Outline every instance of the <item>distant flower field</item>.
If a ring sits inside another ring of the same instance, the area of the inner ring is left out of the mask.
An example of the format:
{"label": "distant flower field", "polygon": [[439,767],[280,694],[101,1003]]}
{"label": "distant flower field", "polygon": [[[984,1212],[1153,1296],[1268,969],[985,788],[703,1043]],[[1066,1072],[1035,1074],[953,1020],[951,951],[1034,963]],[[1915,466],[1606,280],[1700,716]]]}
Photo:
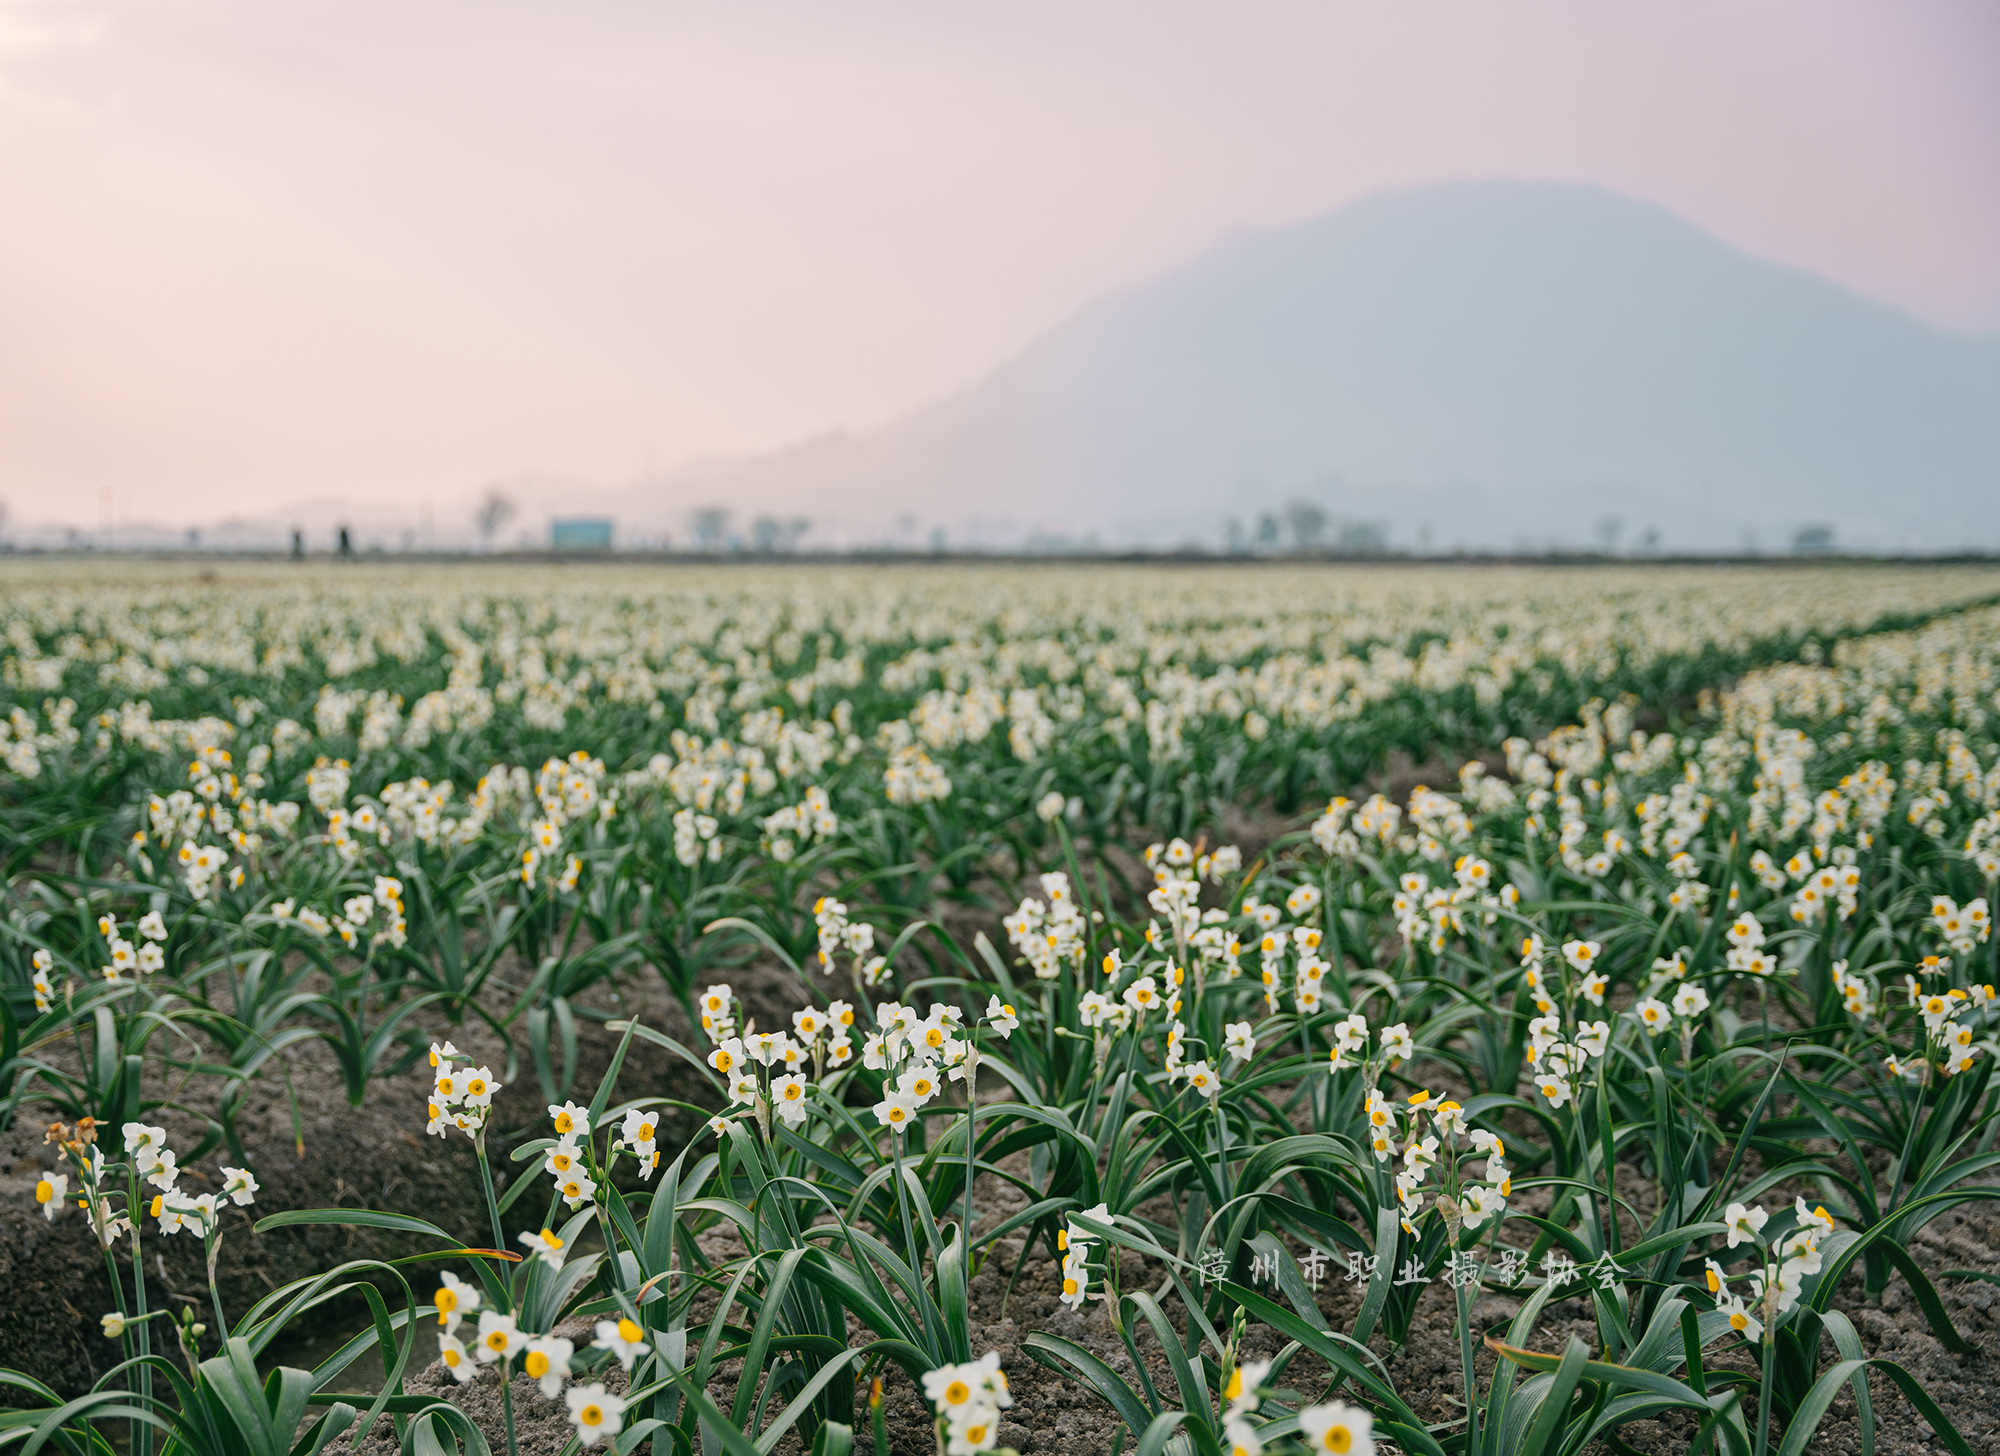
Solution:
{"label": "distant flower field", "polygon": [[[707,1456],[1086,1449],[1186,1456],[1814,1449],[1836,1428],[1899,1450],[1893,1407],[1952,1451],[1972,1451],[1966,1393],[1896,1359],[1857,1309],[1897,1285],[1922,1336],[1966,1357],[1991,1340],[1952,1301],[2000,1272],[1941,1268],[1919,1236],[1997,1199],[1993,908],[2000,871],[2000,570],[1966,567],[1446,569],[1222,566],[332,567],[0,562],[1,1103],[23,1231],[102,1254],[92,1377],[71,1381],[0,1341],[0,1448],[310,1456],[331,1445],[425,1456],[569,1443]],[[352,1169],[325,1168],[325,1202],[273,1208],[269,1148],[311,1166],[300,1106],[321,1092],[401,1121],[374,1158],[435,1180],[429,1216],[353,1196]],[[1453,1390],[1397,1373],[1440,1314]],[[225,1251],[320,1250],[243,1293]],[[322,1326],[342,1333],[304,1369],[285,1353]]]}

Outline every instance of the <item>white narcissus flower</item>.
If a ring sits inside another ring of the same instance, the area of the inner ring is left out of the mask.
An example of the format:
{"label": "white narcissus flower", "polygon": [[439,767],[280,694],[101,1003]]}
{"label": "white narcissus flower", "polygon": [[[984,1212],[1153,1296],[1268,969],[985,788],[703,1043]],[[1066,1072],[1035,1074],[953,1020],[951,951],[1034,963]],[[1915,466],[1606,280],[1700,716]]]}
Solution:
{"label": "white narcissus flower", "polygon": [[1224,1397],[1230,1402],[1227,1413],[1229,1419],[1238,1420],[1257,1409],[1260,1403],[1259,1393],[1269,1376],[1273,1361],[1251,1361],[1238,1364],[1232,1371],[1230,1379],[1224,1390]]}
{"label": "white narcissus flower", "polygon": [[1698,985],[1684,984],[1675,993],[1672,1004],[1675,1014],[1684,1019],[1692,1019],[1709,1008],[1710,1000],[1706,992]]}
{"label": "white narcissus flower", "polygon": [[570,1359],[574,1352],[574,1345],[570,1340],[550,1335],[530,1337],[525,1343],[522,1369],[529,1376],[539,1381],[543,1397],[553,1399],[560,1393],[563,1381],[570,1372]]}
{"label": "white narcissus flower", "polygon": [[565,1141],[589,1135],[591,1127],[588,1109],[577,1105],[572,1101],[566,1101],[559,1105],[550,1103],[548,1110],[556,1132]]}
{"label": "white narcissus flower", "polygon": [[1506,1201],[1497,1188],[1481,1184],[1466,1189],[1461,1199],[1464,1226],[1469,1229],[1478,1229],[1489,1217],[1505,1212]]}
{"label": "white narcissus flower", "polygon": [[899,1133],[903,1132],[915,1118],[916,1108],[913,1099],[899,1089],[887,1092],[883,1100],[874,1106],[873,1111],[881,1125]]}
{"label": "white narcissus flower", "polygon": [[1004,1038],[1008,1038],[1019,1023],[1017,1014],[1012,1006],[1001,1002],[998,995],[990,996],[985,1015],[990,1026]]}
{"label": "white narcissus flower", "polygon": [[65,1173],[45,1173],[35,1185],[34,1196],[46,1220],[52,1221],[61,1210],[69,1179]]}
{"label": "white narcissus flower", "polygon": [[1564,1077],[1551,1075],[1540,1078],[1537,1083],[1538,1089],[1545,1098],[1552,1109],[1559,1109],[1568,1103],[1572,1095],[1571,1085]]}
{"label": "white narcissus flower", "polygon": [[1088,1297],[1088,1268],[1083,1249],[1071,1249],[1065,1256],[1062,1265],[1062,1291],[1059,1297],[1062,1303],[1072,1308],[1080,1308]]}
{"label": "white narcissus flower", "polygon": [[564,1261],[564,1240],[550,1229],[544,1228],[538,1232],[524,1231],[518,1237],[519,1242],[530,1251],[530,1256],[541,1259],[551,1269],[559,1269]]}
{"label": "white narcissus flower", "polygon": [[433,1304],[438,1313],[438,1324],[454,1330],[462,1317],[479,1309],[483,1297],[478,1289],[447,1271],[441,1274],[442,1285],[433,1295]]}
{"label": "white narcissus flower", "polygon": [[1590,940],[1573,940],[1564,944],[1562,951],[1565,958],[1573,968],[1582,973],[1590,973],[1602,948],[1600,943]]}
{"label": "white narcissus flower", "polygon": [[1761,1338],[1763,1328],[1761,1321],[1751,1314],[1741,1298],[1733,1295],[1718,1301],[1717,1309],[1727,1316],[1731,1328],[1753,1344]]}
{"label": "white narcissus flower", "polygon": [[1224,1439],[1227,1456],[1261,1456],[1263,1446],[1253,1427],[1246,1421],[1239,1418],[1225,1421]]}
{"label": "white narcissus flower", "polygon": [[1664,1003],[1653,997],[1647,997],[1636,1003],[1632,1008],[1632,1012],[1650,1034],[1656,1034],[1668,1025],[1670,1008]]}
{"label": "white narcissus flower", "polygon": [[723,1039],[709,1054],[708,1063],[725,1077],[737,1072],[748,1056],[744,1043],[739,1038],[732,1036]]}
{"label": "white narcissus flower", "polygon": [[462,1079],[463,1101],[466,1106],[476,1108],[489,1107],[495,1094],[502,1086],[494,1080],[489,1068],[482,1066],[465,1074]]}
{"label": "white narcissus flower", "polygon": [[596,1326],[596,1337],[592,1342],[592,1348],[611,1350],[628,1373],[636,1360],[650,1351],[651,1347],[644,1329],[630,1317],[622,1316],[614,1321],[599,1321]]}
{"label": "white narcissus flower", "polygon": [[593,1198],[598,1186],[590,1176],[579,1168],[558,1181],[558,1191],[568,1207],[573,1210]]}
{"label": "white narcissus flower", "polygon": [[439,1335],[440,1358],[453,1378],[460,1383],[469,1382],[475,1376],[476,1368],[463,1343],[450,1333]]}
{"label": "white narcissus flower", "polygon": [[[1788,1259],[1781,1263],[1770,1285],[1777,1295],[1777,1313],[1787,1313],[1794,1307],[1802,1291],[1803,1279],[1814,1270],[1807,1267],[1808,1263],[1816,1261],[1817,1253],[1815,1249],[1813,1261],[1798,1259]],[[1758,1292],[1761,1300],[1764,1291],[1760,1288]],[[1753,1276],[1753,1284],[1761,1282]]]}
{"label": "white narcissus flower", "polygon": [[151,911],[139,920],[137,927],[138,933],[147,939],[156,942],[165,941],[168,937],[168,931],[162,916],[158,911]]}
{"label": "white narcissus flower", "polygon": [[565,1396],[572,1422],[577,1426],[578,1438],[582,1445],[588,1446],[616,1436],[621,1428],[626,1401],[621,1397],[608,1393],[600,1381],[589,1385],[572,1387]]}
{"label": "white narcissus flower", "polygon": [[1372,1416],[1366,1411],[1335,1401],[1327,1404],[1308,1406],[1299,1412],[1298,1419],[1301,1438],[1310,1451],[1335,1456],[1373,1456],[1375,1448],[1372,1438]]}
{"label": "white narcissus flower", "polygon": [[128,1322],[123,1314],[115,1311],[107,1313],[101,1317],[101,1326],[103,1335],[111,1340],[121,1338]]}
{"label": "white narcissus flower", "polygon": [[649,1150],[657,1135],[658,1123],[656,1114],[648,1110],[634,1109],[625,1114],[620,1127],[620,1140],[636,1151]]}
{"label": "white narcissus flower", "polygon": [[770,1095],[774,1109],[783,1121],[792,1126],[800,1125],[805,1121],[808,1112],[807,1085],[803,1075],[793,1074],[772,1079]]}
{"label": "white narcissus flower", "polygon": [[1730,1203],[1725,1211],[1724,1221],[1728,1228],[1727,1246],[1733,1249],[1744,1243],[1754,1243],[1770,1215],[1762,1208],[1747,1206],[1741,1203]]}
{"label": "white narcissus flower", "polygon": [[248,1206],[254,1202],[255,1196],[261,1186],[250,1170],[222,1165],[221,1170],[225,1180],[222,1192],[236,1207]]}
{"label": "white narcissus flower", "polygon": [[545,1162],[545,1170],[560,1182],[584,1170],[583,1160],[580,1146],[565,1137],[549,1149]]}
{"label": "white narcissus flower", "polygon": [[1233,1060],[1246,1063],[1254,1054],[1255,1042],[1250,1021],[1242,1021],[1225,1024],[1225,1049]]}
{"label": "white narcissus flower", "polygon": [[976,1456],[997,1446],[998,1411],[989,1405],[976,1404],[947,1418],[945,1424],[946,1456]]}
{"label": "white narcissus flower", "polygon": [[135,1160],[146,1181],[163,1190],[173,1190],[178,1177],[177,1156],[171,1148],[162,1147],[135,1156]]}
{"label": "white narcissus flower", "polygon": [[481,1363],[505,1362],[520,1349],[524,1341],[513,1314],[489,1309],[481,1312],[478,1326],[477,1357]]}
{"label": "white narcissus flower", "polygon": [[1185,1070],[1184,1075],[1190,1087],[1203,1097],[1211,1100],[1218,1095],[1220,1088],[1220,1079],[1205,1060],[1189,1063]]}
{"label": "white narcissus flower", "polygon": [[430,1100],[434,1103],[446,1107],[456,1106],[463,1098],[463,1081],[456,1069],[447,1060],[437,1066]]}

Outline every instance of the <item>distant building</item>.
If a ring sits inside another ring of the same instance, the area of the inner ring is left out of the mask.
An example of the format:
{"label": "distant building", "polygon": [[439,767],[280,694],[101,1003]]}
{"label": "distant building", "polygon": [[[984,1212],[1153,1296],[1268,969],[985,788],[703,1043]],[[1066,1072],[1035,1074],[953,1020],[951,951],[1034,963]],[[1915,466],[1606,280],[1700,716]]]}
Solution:
{"label": "distant building", "polygon": [[553,519],[551,527],[551,545],[554,550],[582,552],[595,551],[609,552],[612,546],[613,522],[610,518],[594,517],[572,517]]}

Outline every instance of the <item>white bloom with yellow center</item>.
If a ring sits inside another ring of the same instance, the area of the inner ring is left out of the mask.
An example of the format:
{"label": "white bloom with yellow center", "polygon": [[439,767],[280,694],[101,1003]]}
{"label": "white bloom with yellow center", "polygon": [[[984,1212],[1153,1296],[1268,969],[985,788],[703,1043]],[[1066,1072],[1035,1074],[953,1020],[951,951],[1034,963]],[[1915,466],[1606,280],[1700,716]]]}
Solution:
{"label": "white bloom with yellow center", "polygon": [[481,1363],[505,1362],[522,1347],[525,1338],[519,1331],[514,1314],[488,1309],[481,1312],[478,1326],[477,1357]]}
{"label": "white bloom with yellow center", "polygon": [[482,1301],[481,1291],[447,1271],[441,1274],[442,1286],[434,1293],[433,1304],[438,1313],[438,1323],[448,1330],[454,1329],[463,1317],[479,1309]]}
{"label": "white bloom with yellow center", "polygon": [[572,1387],[565,1395],[571,1421],[577,1426],[578,1438],[582,1445],[588,1446],[616,1436],[621,1428],[626,1401],[619,1396],[608,1393],[600,1381],[589,1385]]}
{"label": "white bloom with yellow center", "polygon": [[771,1082],[770,1095],[774,1109],[788,1125],[796,1126],[803,1123],[808,1113],[807,1084],[803,1075],[793,1074],[776,1078]]}
{"label": "white bloom with yellow center", "polygon": [[574,1345],[570,1340],[551,1335],[530,1336],[525,1342],[522,1369],[529,1377],[538,1380],[544,1398],[554,1399],[560,1391],[564,1380],[570,1372],[570,1360],[574,1352]]}
{"label": "white bloom with yellow center", "polygon": [[1308,1406],[1299,1412],[1298,1419],[1301,1438],[1309,1450],[1334,1456],[1373,1456],[1372,1416],[1367,1412],[1335,1400],[1327,1404]]}
{"label": "white bloom with yellow center", "polygon": [[67,1190],[67,1174],[56,1172],[44,1174],[37,1182],[34,1189],[34,1196],[46,1220],[52,1221],[61,1210],[63,1200]]}
{"label": "white bloom with yellow center", "polygon": [[564,1260],[564,1240],[546,1227],[537,1232],[525,1231],[518,1236],[518,1241],[530,1251],[530,1256],[539,1259],[552,1269],[560,1269]]}
{"label": "white bloom with yellow center", "polygon": [[599,1321],[596,1326],[596,1337],[592,1343],[592,1348],[608,1350],[614,1354],[624,1369],[629,1372],[636,1360],[650,1352],[651,1346],[645,1330],[630,1317],[622,1316],[614,1321]]}
{"label": "white bloom with yellow center", "polygon": [[463,1343],[454,1336],[448,1333],[439,1336],[440,1359],[451,1376],[461,1384],[473,1379],[477,1368]]}

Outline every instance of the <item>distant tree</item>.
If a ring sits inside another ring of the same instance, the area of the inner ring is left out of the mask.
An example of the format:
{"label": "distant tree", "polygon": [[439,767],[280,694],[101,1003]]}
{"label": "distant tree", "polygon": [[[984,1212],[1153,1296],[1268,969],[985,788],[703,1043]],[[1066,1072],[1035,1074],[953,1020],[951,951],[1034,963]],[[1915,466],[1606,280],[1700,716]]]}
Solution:
{"label": "distant tree", "polygon": [[721,549],[727,541],[732,515],[726,507],[711,505],[698,508],[690,514],[690,528],[699,548],[705,551],[716,551]]}
{"label": "distant tree", "polygon": [[490,551],[495,537],[515,515],[517,510],[515,502],[496,488],[488,492],[475,512],[474,521],[484,549]]}
{"label": "distant tree", "polygon": [[1266,511],[1259,518],[1255,538],[1257,546],[1263,549],[1276,549],[1280,539],[1280,525],[1276,515]]}
{"label": "distant tree", "polygon": [[1381,523],[1361,521],[1347,521],[1340,524],[1335,543],[1337,551],[1349,555],[1380,555],[1388,551],[1387,529]]}
{"label": "distant tree", "polygon": [[1792,549],[1796,555],[1824,555],[1832,552],[1835,542],[1835,532],[1831,525],[1824,523],[1810,523],[1800,527],[1793,536]]}
{"label": "distant tree", "polygon": [[790,552],[797,550],[801,540],[811,528],[811,518],[800,516],[781,518],[770,515],[761,515],[754,519],[750,528],[750,539],[755,550],[764,553]]}
{"label": "distant tree", "polygon": [[1297,550],[1305,551],[1315,549],[1324,537],[1329,521],[1326,511],[1314,502],[1296,499],[1285,507],[1285,519]]}

